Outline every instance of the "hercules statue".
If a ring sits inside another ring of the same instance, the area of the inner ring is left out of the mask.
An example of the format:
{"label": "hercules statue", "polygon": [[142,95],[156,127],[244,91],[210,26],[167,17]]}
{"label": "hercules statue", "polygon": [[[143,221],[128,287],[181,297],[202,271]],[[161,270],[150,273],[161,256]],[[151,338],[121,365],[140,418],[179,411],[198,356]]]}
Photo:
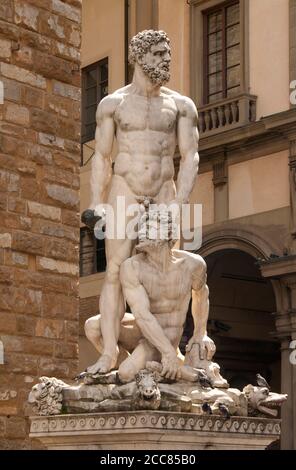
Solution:
{"label": "hercules statue", "polygon": [[[96,116],[97,120],[95,154],[93,159],[91,180],[92,198],[91,208],[97,215],[102,216],[101,204],[107,203],[112,206],[116,219],[117,197],[124,196],[126,205],[137,204],[146,197],[151,198],[156,204],[187,203],[197,174],[199,161],[198,146],[197,113],[195,105],[191,99],[163,86],[169,81],[171,56],[169,39],[164,31],[147,30],[137,34],[130,42],[130,63],[135,67],[132,83],[107,96],[99,103]],[[102,354],[96,363],[87,370],[92,373],[106,373],[116,366],[118,356],[118,341],[121,321],[125,313],[125,306],[119,274],[120,268],[115,259],[131,256],[135,241],[115,238],[106,240],[107,271],[100,298],[101,328],[103,343]],[[176,184],[174,180],[174,155],[177,144],[181,155],[181,162]],[[115,138],[117,143],[117,153],[112,174],[111,152]],[[129,220],[125,217],[125,226]],[[128,250],[125,243],[129,243]]]}

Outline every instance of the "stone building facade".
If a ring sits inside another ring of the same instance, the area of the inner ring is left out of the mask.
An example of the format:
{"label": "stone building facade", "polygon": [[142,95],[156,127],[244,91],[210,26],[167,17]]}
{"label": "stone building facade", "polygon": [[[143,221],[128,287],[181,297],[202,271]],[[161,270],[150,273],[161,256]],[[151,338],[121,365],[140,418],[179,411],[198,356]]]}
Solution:
{"label": "stone building facade", "polygon": [[1,347],[0,364],[0,449],[12,448],[21,449],[36,446],[28,438],[28,429],[26,403],[28,392],[39,376],[46,375],[68,379],[73,378],[77,370],[78,352],[78,272],[79,212],[80,110],[80,52],[81,30],[81,0],[0,0],[0,83],[5,95],[1,97],[0,144],[0,343]]}
{"label": "stone building facade", "polygon": [[[217,345],[216,359],[233,387],[255,381],[256,371],[267,377],[273,389],[290,395],[282,410],[282,449],[296,449],[296,366],[291,363],[291,342],[296,339],[296,304],[295,200],[296,196],[295,166],[296,110],[290,99],[292,81],[296,79],[295,57],[296,37],[296,0],[290,0],[117,0],[87,0],[83,3],[82,30],[82,76],[89,80],[93,70],[99,71],[92,85],[97,91],[97,100],[107,92],[111,92],[128,82],[130,71],[127,64],[127,47],[129,39],[138,31],[148,28],[164,29],[170,37],[172,49],[172,74],[169,87],[191,97],[196,103],[199,113],[200,147],[200,170],[190,201],[203,204],[203,244],[199,251],[207,261],[211,303],[209,330]],[[81,229],[80,328],[80,369],[95,360],[96,354],[83,336],[83,324],[86,318],[98,312],[98,301],[104,276],[104,267],[98,261],[102,248],[92,241],[83,225]],[[94,148],[93,133],[94,115],[88,89],[83,87],[83,120],[87,126],[83,137],[83,154],[81,172],[81,210],[87,209],[90,200],[89,183],[91,156]],[[184,333],[184,343],[192,331],[189,314]],[[176,170],[179,157],[176,153]]]}

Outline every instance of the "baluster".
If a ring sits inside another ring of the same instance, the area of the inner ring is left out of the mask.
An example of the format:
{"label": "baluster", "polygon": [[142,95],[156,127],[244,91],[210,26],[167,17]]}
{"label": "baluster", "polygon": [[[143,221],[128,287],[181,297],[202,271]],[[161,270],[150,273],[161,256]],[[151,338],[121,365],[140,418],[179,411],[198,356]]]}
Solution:
{"label": "baluster", "polygon": [[237,101],[233,101],[231,104],[232,116],[233,117],[232,122],[234,123],[238,122],[238,103]]}
{"label": "baluster", "polygon": [[215,129],[218,127],[218,119],[217,112],[216,108],[212,108],[211,111],[212,128]]}
{"label": "baluster", "polygon": [[204,114],[204,112],[200,112],[199,115],[199,129],[200,133],[206,132],[205,131]]}
{"label": "baluster", "polygon": [[252,122],[256,121],[256,101],[252,100],[251,102],[250,100],[250,121]]}
{"label": "baluster", "polygon": [[225,125],[229,125],[230,123],[230,106],[227,102],[227,104],[225,104]]}
{"label": "baluster", "polygon": [[219,127],[223,127],[224,123],[224,113],[223,108],[224,108],[223,106],[219,106],[217,110],[219,123]]}
{"label": "baluster", "polygon": [[206,111],[205,112],[204,118],[205,122],[205,130],[206,132],[210,130],[210,126],[211,122],[210,112],[208,110]]}

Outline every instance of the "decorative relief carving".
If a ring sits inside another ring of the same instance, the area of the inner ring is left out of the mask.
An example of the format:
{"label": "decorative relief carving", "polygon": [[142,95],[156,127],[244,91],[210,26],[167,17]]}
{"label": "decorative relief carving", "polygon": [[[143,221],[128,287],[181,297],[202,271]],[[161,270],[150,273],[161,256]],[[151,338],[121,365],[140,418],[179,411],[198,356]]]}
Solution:
{"label": "decorative relief carving", "polygon": [[214,186],[218,186],[226,184],[228,180],[227,167],[226,163],[226,159],[224,159],[214,163],[213,168],[213,182]]}
{"label": "decorative relief carving", "polygon": [[101,431],[137,429],[146,428],[167,430],[171,429],[180,430],[186,429],[188,430],[216,432],[250,434],[273,435],[278,436],[280,433],[280,420],[270,419],[252,418],[238,417],[225,420],[218,416],[193,416],[192,414],[176,413],[172,416],[169,412],[161,412],[145,411],[145,413],[141,412],[137,412],[121,414],[106,413],[103,417],[99,415],[88,416],[81,418],[81,415],[63,416],[50,417],[46,418],[37,417],[31,418],[31,437],[39,436],[43,434],[47,434],[50,430],[52,434],[63,432],[79,433],[96,430]]}

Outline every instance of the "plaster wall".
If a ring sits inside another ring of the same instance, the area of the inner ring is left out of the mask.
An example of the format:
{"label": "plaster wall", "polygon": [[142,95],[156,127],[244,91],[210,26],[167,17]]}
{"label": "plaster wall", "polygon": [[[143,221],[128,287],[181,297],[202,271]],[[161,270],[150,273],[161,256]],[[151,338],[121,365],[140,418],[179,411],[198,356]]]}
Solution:
{"label": "plaster wall", "polygon": [[269,115],[287,110],[290,107],[289,96],[290,91],[289,86],[289,0],[250,0],[250,7],[249,15],[250,20],[249,29],[250,71],[250,93],[258,96],[257,105],[257,119]]}
{"label": "plaster wall", "polygon": [[289,206],[289,181],[288,150],[280,152],[229,166],[229,218],[232,219],[258,213],[272,210],[278,208]]}
{"label": "plaster wall", "polygon": [[82,45],[81,49],[82,67],[92,64],[106,57],[109,57],[109,93],[123,86],[124,86],[124,0],[111,0],[113,1],[103,0],[96,1],[90,0],[83,0],[82,19]]}
{"label": "plaster wall", "polygon": [[190,11],[189,5],[184,0],[161,0],[159,3],[159,11],[158,13],[159,23],[158,27],[166,32],[170,38],[171,42],[172,54],[171,77],[168,87],[173,89],[185,95],[190,95],[190,89],[189,78],[190,72],[189,61],[189,57]]}
{"label": "plaster wall", "polygon": [[190,197],[190,204],[202,204],[202,222],[203,226],[208,225],[214,223],[214,188],[212,180],[213,178],[213,172],[212,171],[200,174],[199,174],[197,178]]}

